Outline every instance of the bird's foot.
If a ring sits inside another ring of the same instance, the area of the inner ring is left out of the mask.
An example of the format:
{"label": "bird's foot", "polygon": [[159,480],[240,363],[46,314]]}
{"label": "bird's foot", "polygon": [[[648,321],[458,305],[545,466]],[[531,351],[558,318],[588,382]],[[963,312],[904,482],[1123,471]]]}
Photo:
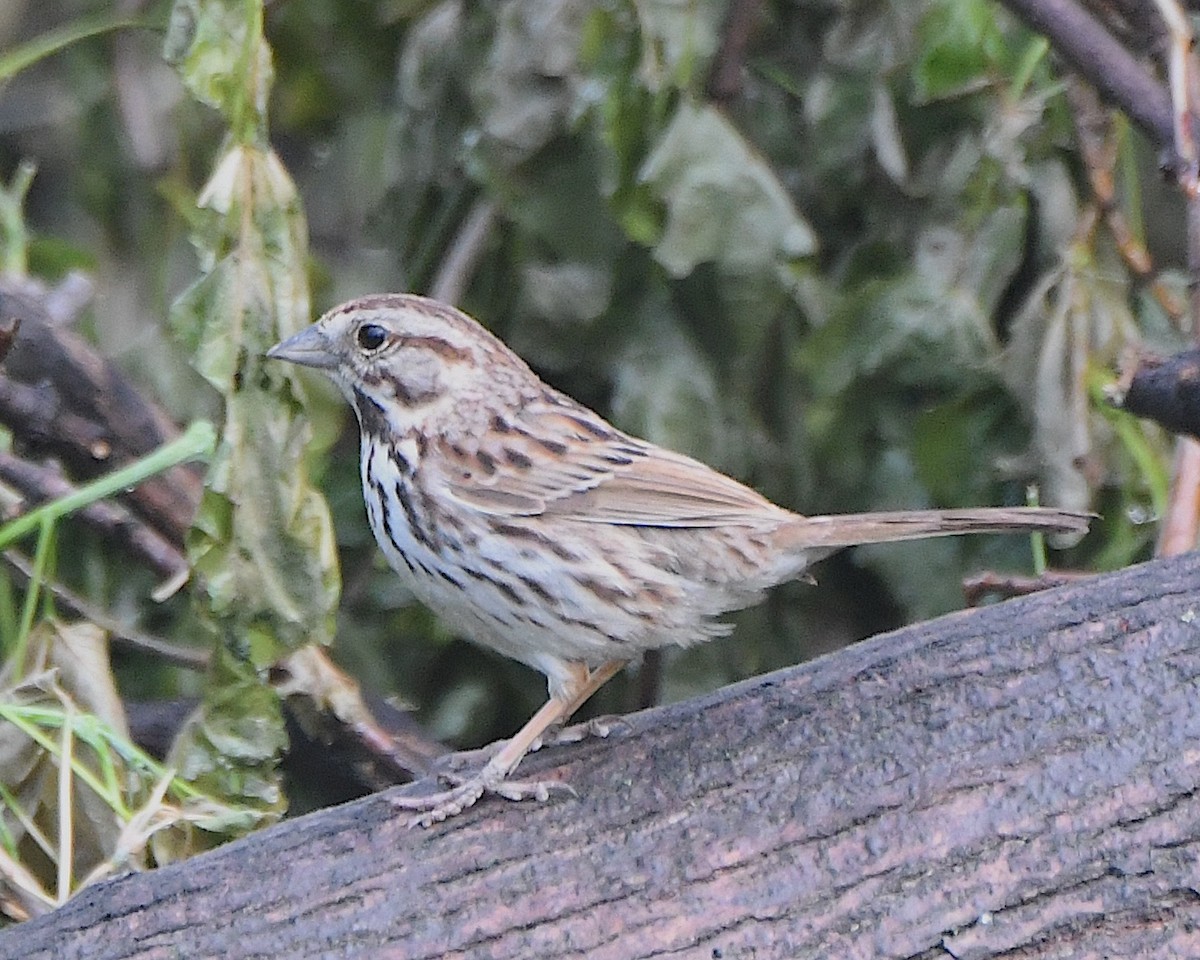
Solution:
{"label": "bird's foot", "polygon": [[626,732],[630,725],[625,718],[613,715],[592,718],[577,724],[561,728],[544,736],[531,751],[544,745],[553,746],[575,743],[591,738],[606,738],[615,732]]}
{"label": "bird's foot", "polygon": [[448,771],[438,772],[437,777],[451,784],[450,789],[428,794],[413,796],[402,795],[388,798],[395,808],[415,812],[406,823],[410,827],[419,825],[427,827],[457,815],[476,803],[487,792],[512,801],[533,800],[540,802],[547,801],[553,792],[575,796],[575,791],[567,784],[557,781],[509,781],[504,770],[493,768],[490,763],[474,776],[464,776]]}

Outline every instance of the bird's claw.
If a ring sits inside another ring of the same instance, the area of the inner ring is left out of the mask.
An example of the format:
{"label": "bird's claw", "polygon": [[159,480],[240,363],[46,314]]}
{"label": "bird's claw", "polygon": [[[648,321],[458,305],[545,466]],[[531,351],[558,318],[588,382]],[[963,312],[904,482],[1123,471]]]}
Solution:
{"label": "bird's claw", "polygon": [[561,745],[575,743],[591,738],[605,739],[615,732],[627,732],[630,728],[629,722],[624,718],[619,716],[609,715],[592,718],[586,721],[560,729],[549,741],[550,745]]}
{"label": "bird's claw", "polygon": [[492,793],[511,801],[533,800],[544,802],[554,793],[576,796],[576,792],[567,784],[557,781],[511,781],[502,776],[485,770],[473,776],[464,776],[448,771],[440,771],[435,777],[451,784],[450,789],[430,794],[414,796],[401,795],[387,798],[395,808],[416,813],[407,822],[407,827],[422,826],[427,827],[457,815],[476,803],[486,793]]}

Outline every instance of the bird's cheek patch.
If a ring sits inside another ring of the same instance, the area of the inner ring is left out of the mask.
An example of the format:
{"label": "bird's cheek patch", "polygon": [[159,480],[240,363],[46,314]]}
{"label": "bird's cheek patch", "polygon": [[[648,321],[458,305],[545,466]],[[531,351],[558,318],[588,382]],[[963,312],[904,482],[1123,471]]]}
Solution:
{"label": "bird's cheek patch", "polygon": [[428,351],[417,349],[402,349],[395,354],[392,378],[397,401],[410,407],[429,403],[445,394],[442,360]]}

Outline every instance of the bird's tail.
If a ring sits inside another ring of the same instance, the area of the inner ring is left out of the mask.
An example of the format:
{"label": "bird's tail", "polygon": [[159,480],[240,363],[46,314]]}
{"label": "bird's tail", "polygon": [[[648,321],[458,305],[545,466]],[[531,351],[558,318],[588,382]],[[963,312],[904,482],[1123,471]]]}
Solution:
{"label": "bird's tail", "polygon": [[1035,531],[1045,532],[1086,533],[1092,514],[1052,508],[1031,507],[991,508],[883,512],[797,518],[779,529],[776,543],[784,551],[820,550],[823,554],[839,548],[862,544],[978,533]]}

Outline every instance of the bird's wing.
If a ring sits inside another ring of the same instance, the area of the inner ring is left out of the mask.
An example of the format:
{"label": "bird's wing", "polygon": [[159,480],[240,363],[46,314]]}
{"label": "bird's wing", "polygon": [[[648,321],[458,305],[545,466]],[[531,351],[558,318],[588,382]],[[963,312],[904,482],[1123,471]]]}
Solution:
{"label": "bird's wing", "polygon": [[516,414],[493,423],[493,428],[471,445],[442,443],[437,461],[450,494],[461,503],[494,516],[551,516],[585,522],[662,527],[705,527],[723,525],[756,525],[785,518],[790,515],[747,487],[690,458],[625,435],[582,406],[560,401],[531,403]]}

